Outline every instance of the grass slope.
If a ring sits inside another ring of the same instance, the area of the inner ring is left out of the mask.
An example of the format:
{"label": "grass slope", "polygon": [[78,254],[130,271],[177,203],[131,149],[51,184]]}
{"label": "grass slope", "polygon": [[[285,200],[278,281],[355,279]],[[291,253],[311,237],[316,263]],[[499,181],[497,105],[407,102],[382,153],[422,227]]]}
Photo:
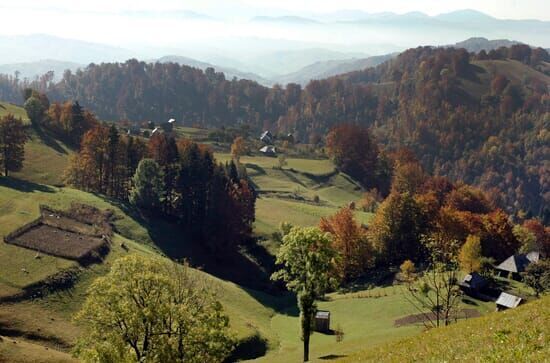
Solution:
{"label": "grass slope", "polygon": [[71,363],[78,362],[78,360],[74,359],[69,353],[62,352],[43,346],[29,342],[24,340],[5,337],[0,337],[0,363]]}
{"label": "grass slope", "polygon": [[341,360],[344,362],[447,362],[452,361],[475,362],[543,362],[547,361],[550,354],[550,295],[539,300],[531,302],[513,310],[492,313],[483,317],[460,322],[450,326],[431,330],[422,334],[422,336],[410,338],[352,355]]}
{"label": "grass slope", "polygon": [[61,141],[53,137],[44,131],[35,129],[30,126],[30,121],[25,110],[22,107],[7,103],[0,102],[0,117],[10,113],[23,120],[27,126],[27,134],[29,138],[25,145],[25,158],[22,170],[13,174],[15,177],[37,183],[41,183],[53,185],[61,185],[63,174],[68,162],[69,158],[74,152],[71,148]]}
{"label": "grass slope", "polygon": [[62,185],[64,172],[68,164],[70,156],[74,154],[74,151],[64,143],[52,137],[43,131],[37,130],[29,126],[27,132],[29,138],[25,145],[25,157],[22,170],[13,174],[15,177],[32,182],[54,185]]}
{"label": "grass slope", "polygon": [[[44,255],[39,259],[35,258],[37,252],[0,242],[0,298],[22,292],[25,287],[39,282],[61,271],[72,269],[79,271],[78,280],[72,288],[54,293],[42,298],[15,304],[0,304],[0,333],[6,329],[19,338],[29,336],[35,341],[51,347],[65,349],[73,344],[79,330],[70,324],[72,316],[80,307],[85,298],[87,288],[94,279],[108,272],[110,266],[115,259],[127,253],[137,253],[153,256],[159,256],[159,251],[155,249],[148,231],[120,207],[98,196],[68,188],[59,188],[4,178],[0,178],[0,238],[14,229],[38,217],[38,204],[46,204],[56,208],[67,208],[73,200],[103,208],[114,209],[117,219],[114,226],[119,233],[115,235],[111,250],[103,263],[82,268],[75,262],[60,258]],[[240,340],[247,340],[259,337],[266,342],[266,348],[277,345],[277,338],[269,329],[270,319],[275,313],[272,307],[280,303],[279,299],[254,291],[244,289],[235,284],[218,279],[198,270],[197,275],[210,280],[209,284],[217,291],[220,300],[229,314],[232,328]],[[129,248],[129,252],[121,248],[122,242]]]}
{"label": "grass slope", "polygon": [[30,122],[30,120],[27,115],[26,111],[21,107],[10,103],[0,101],[0,117],[2,117],[8,114],[13,114],[16,118],[20,118],[26,123]]}

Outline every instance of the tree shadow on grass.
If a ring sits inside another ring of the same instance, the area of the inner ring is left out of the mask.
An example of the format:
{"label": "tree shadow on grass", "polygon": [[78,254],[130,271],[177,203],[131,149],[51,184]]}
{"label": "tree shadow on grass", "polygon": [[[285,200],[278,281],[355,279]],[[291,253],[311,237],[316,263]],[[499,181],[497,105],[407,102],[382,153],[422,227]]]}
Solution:
{"label": "tree shadow on grass", "polygon": [[319,359],[324,360],[334,360],[342,358],[347,357],[347,355],[341,354],[331,354],[327,355],[319,357]]}
{"label": "tree shadow on grass", "polygon": [[97,196],[116,206],[147,230],[148,235],[158,249],[169,258],[179,261],[185,260],[193,267],[204,271],[215,276],[255,290],[266,291],[277,291],[270,279],[274,260],[263,246],[257,245],[254,240],[250,241],[241,248],[232,248],[223,250],[223,253],[209,251],[204,243],[193,238],[175,221],[159,216],[145,214],[128,204],[99,195]]}
{"label": "tree shadow on grass", "polygon": [[40,127],[32,126],[32,128],[35,132],[36,134],[41,140],[45,145],[53,149],[57,152],[63,154],[67,154],[67,151],[60,145],[58,141],[47,132]]}
{"label": "tree shadow on grass", "polygon": [[264,338],[258,333],[253,335],[242,340],[238,342],[234,350],[231,354],[224,362],[232,362],[255,359],[265,355],[267,353],[268,345],[268,341]]}
{"label": "tree shadow on grass", "polygon": [[19,191],[27,193],[36,192],[34,191],[51,193],[55,192],[55,189],[49,186],[41,184],[31,182],[11,177],[0,177],[0,186],[2,186]]}

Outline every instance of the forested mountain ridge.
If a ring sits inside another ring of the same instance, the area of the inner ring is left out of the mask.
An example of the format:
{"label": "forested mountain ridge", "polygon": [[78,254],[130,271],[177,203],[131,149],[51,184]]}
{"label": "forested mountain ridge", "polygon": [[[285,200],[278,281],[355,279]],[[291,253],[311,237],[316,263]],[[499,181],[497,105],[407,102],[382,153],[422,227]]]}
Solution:
{"label": "forested mountain ridge", "polygon": [[[122,63],[93,64],[74,74],[67,72],[58,84],[43,78],[31,86],[46,92],[51,100],[75,99],[104,119],[161,120],[173,117],[189,125],[196,124],[213,127],[247,124],[257,130],[268,129],[293,133],[299,141],[317,142],[335,125],[342,122],[355,122],[372,127],[379,141],[390,150],[406,147],[413,149],[427,170],[490,189],[497,188],[505,193],[501,204],[512,210],[548,217],[548,211],[544,209],[550,200],[549,159],[549,113],[550,55],[544,50],[523,45],[471,54],[463,49],[423,47],[408,50],[397,57],[376,67],[311,82],[304,88],[296,84],[268,88],[247,80],[227,80],[223,74],[212,70],[204,71],[172,63],[152,64],[132,60]],[[0,83],[0,97],[7,100],[19,97],[17,89],[22,86],[6,76]]]}

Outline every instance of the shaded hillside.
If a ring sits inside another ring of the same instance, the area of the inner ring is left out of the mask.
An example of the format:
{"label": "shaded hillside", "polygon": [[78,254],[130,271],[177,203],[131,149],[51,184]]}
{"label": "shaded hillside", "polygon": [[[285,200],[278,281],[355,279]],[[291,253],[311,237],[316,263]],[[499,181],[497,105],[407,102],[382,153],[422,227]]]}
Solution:
{"label": "shaded hillside", "polygon": [[464,321],[447,327],[433,329],[418,336],[369,350],[343,358],[341,362],[381,362],[444,361],[489,361],[514,362],[518,361],[529,362],[545,362],[550,353],[550,297],[547,296],[514,309],[490,314],[484,317]]}

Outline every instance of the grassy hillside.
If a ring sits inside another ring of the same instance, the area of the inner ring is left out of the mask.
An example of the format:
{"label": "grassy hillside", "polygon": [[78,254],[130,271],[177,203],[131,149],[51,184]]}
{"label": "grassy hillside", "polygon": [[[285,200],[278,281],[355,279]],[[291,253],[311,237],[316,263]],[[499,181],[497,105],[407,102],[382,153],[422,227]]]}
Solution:
{"label": "grassy hillside", "polygon": [[0,117],[10,113],[23,120],[28,125],[27,130],[28,139],[25,145],[25,159],[23,165],[23,169],[19,172],[13,174],[15,177],[33,182],[54,185],[61,185],[64,171],[67,165],[69,158],[74,152],[71,148],[61,141],[50,135],[46,132],[32,128],[26,112],[22,107],[7,103],[0,102]]}
{"label": "grassy hillside", "polygon": [[421,337],[410,338],[348,356],[341,362],[411,362],[415,361],[429,362],[458,361],[481,362],[546,362],[550,354],[550,295],[539,300],[531,302],[513,310],[492,313],[484,317],[463,321],[451,326],[432,330],[422,333]]}
{"label": "grassy hillside", "polygon": [[531,78],[536,78],[547,84],[550,84],[550,77],[518,61],[509,59],[507,60],[493,60],[473,61],[472,64],[478,67],[476,73],[476,80],[466,79],[461,80],[463,87],[468,93],[478,98],[491,93],[491,82],[494,74],[499,74],[504,76],[513,82],[520,84],[525,80]]}
{"label": "grassy hillside", "polygon": [[19,172],[13,174],[15,177],[32,182],[54,185],[63,185],[63,175],[68,163],[70,156],[75,152],[71,148],[64,143],[43,132],[29,127],[27,131],[29,138],[25,146],[25,159],[23,165],[23,169]]}
{"label": "grassy hillside", "polygon": [[[0,361],[70,362],[72,358],[66,354],[83,330],[71,321],[85,299],[87,288],[94,279],[105,274],[115,259],[128,253],[156,256],[188,257],[193,266],[204,266],[204,270],[193,270],[197,277],[207,279],[228,313],[233,331],[242,344],[235,354],[239,358],[257,358],[265,362],[298,361],[301,356],[297,307],[292,296],[279,294],[275,296],[220,279],[207,273],[216,273],[211,264],[219,264],[234,274],[238,272],[234,262],[216,263],[213,257],[195,253],[196,246],[182,236],[177,227],[165,221],[147,219],[125,204],[96,195],[69,188],[52,186],[72,151],[58,141],[32,131],[32,138],[27,145],[27,159],[24,169],[12,178],[0,178],[0,238],[38,216],[40,203],[64,210],[75,201],[114,211],[115,234],[110,252],[101,263],[83,267],[72,261],[44,255],[37,260],[35,252],[0,241],[0,298],[23,292],[27,288],[61,272],[70,272],[78,277],[70,289],[59,290],[40,298],[14,303],[0,303],[0,349]],[[257,202],[255,231],[269,256],[279,247],[270,237],[282,221],[289,221],[297,225],[316,225],[321,217],[333,214],[342,206],[361,198],[362,188],[346,175],[337,172],[330,160],[304,159],[288,159],[288,165],[279,170],[276,158],[253,156],[241,158],[259,194]],[[345,333],[344,342],[336,342],[334,335],[313,334],[311,347],[313,360],[323,360],[353,354],[367,346],[375,346],[417,334],[423,328],[413,325],[396,327],[393,321],[414,312],[404,299],[402,287],[397,286],[373,289],[361,288],[352,293],[332,293],[325,301],[319,302],[319,308],[330,310],[332,314],[332,328],[341,327]],[[253,275],[250,265],[262,270],[252,253],[240,270]],[[372,214],[355,211],[358,222],[368,223]],[[475,306],[482,314],[491,309],[493,304],[476,302]],[[221,161],[228,160],[229,155],[221,153],[215,156]],[[122,248],[122,242],[130,251]]]}
{"label": "grassy hillside", "polygon": [[72,363],[78,362],[78,360],[74,359],[69,353],[62,352],[40,345],[19,339],[4,337],[0,336],[0,363]]}
{"label": "grassy hillside", "polygon": [[[0,238],[14,229],[30,221],[38,216],[38,204],[45,204],[58,208],[67,208],[73,200],[104,208],[114,209],[116,216],[115,228],[125,236],[116,233],[110,252],[102,263],[83,268],[73,261],[44,255],[39,259],[35,258],[37,252],[0,242],[0,298],[19,293],[24,289],[62,271],[70,271],[79,275],[75,286],[68,290],[48,295],[44,298],[15,304],[0,304],[0,333],[6,329],[16,336],[24,336],[32,335],[33,339],[53,349],[70,347],[78,334],[78,328],[67,329],[72,316],[79,308],[85,297],[86,290],[93,279],[106,273],[115,259],[127,253],[136,253],[158,257],[159,251],[154,248],[147,229],[115,205],[99,197],[69,188],[59,188],[2,178],[0,182]],[[202,272],[196,271],[199,275],[211,280],[211,286],[217,292],[231,319],[231,326],[240,339],[250,339],[260,335],[266,342],[266,347],[277,343],[276,336],[270,333],[269,322],[274,310],[269,306],[276,306],[281,303],[277,299],[261,293],[244,289],[235,284],[217,279]],[[122,242],[129,248],[128,252],[121,247]],[[44,317],[35,320],[32,316]],[[52,324],[54,315],[57,323]]]}
{"label": "grassy hillside", "polygon": [[[261,156],[245,156],[241,158],[241,163],[246,166],[248,174],[260,196],[256,205],[256,217],[255,230],[258,235],[268,238],[278,229],[280,222],[289,221],[296,225],[316,225],[321,217],[325,217],[333,214],[341,207],[361,198],[362,188],[354,181],[346,175],[336,171],[333,163],[327,159],[288,158],[286,167],[280,169],[276,158]],[[361,223],[367,223],[373,215],[357,211],[356,216]],[[230,160],[231,155],[223,153],[215,153],[216,159],[222,162]]]}
{"label": "grassy hillside", "polygon": [[25,123],[29,123],[30,121],[25,110],[21,107],[10,103],[2,102],[0,100],[0,117],[2,117],[8,114],[12,114],[17,118],[21,118]]}

